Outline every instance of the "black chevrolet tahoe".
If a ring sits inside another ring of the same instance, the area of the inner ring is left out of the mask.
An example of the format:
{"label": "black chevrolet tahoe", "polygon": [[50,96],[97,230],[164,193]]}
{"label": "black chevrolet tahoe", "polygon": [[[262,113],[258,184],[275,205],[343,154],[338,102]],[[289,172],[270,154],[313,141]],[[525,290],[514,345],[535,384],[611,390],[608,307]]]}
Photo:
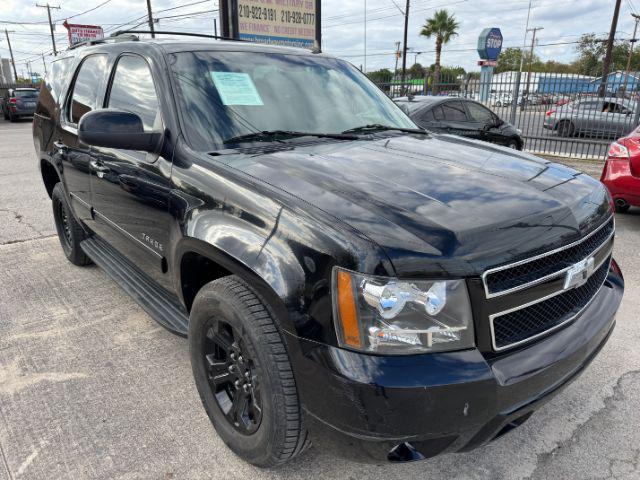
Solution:
{"label": "black chevrolet tahoe", "polygon": [[205,409],[222,440],[240,457],[258,466],[275,466],[291,459],[310,445],[357,460],[378,463],[411,461],[480,447],[525,422],[532,413],[580,374],[609,338],[623,291],[623,276],[612,256],[615,227],[611,199],[601,183],[565,166],[495,145],[421,130],[359,71],[347,62],[316,52],[226,40],[143,39],[129,33],[67,51],[56,58],[39,96],[33,127],[34,144],[63,251],[73,265],[97,264],[160,324],[188,340],[195,383]]}

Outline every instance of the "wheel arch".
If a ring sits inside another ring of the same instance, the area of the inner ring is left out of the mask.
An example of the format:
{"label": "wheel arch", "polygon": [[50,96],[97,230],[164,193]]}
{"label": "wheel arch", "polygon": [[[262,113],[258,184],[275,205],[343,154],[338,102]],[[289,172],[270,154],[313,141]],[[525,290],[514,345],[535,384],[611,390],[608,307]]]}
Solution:
{"label": "wheel arch", "polygon": [[57,183],[63,181],[61,176],[54,165],[49,161],[45,159],[40,159],[40,168],[42,179],[49,197],[52,198],[53,189]]}
{"label": "wheel arch", "polygon": [[261,269],[250,266],[228,253],[205,241],[191,237],[185,237],[178,243],[175,253],[174,284],[185,307],[190,312],[194,299],[203,286],[216,279],[231,275],[236,275],[249,285],[269,306],[281,321],[286,322],[282,327],[286,329],[294,328],[288,322],[287,308],[285,304],[288,288],[286,279],[282,278],[266,280],[268,274],[274,275],[275,269],[268,267]]}

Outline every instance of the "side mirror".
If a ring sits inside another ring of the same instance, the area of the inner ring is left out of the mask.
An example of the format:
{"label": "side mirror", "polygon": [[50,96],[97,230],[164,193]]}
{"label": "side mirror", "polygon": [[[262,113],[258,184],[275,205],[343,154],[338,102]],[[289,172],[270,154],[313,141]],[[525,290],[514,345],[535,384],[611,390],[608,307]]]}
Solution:
{"label": "side mirror", "polygon": [[113,109],[92,110],[81,117],[78,127],[78,137],[81,142],[92,146],[150,152],[155,152],[159,147],[163,134],[158,132],[145,132],[141,118],[135,114]]}

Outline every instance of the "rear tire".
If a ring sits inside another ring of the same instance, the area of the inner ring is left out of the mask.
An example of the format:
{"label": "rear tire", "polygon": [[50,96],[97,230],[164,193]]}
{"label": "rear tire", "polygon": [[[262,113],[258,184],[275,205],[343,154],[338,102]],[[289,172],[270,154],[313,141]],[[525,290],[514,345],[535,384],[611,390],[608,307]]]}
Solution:
{"label": "rear tire", "polygon": [[558,123],[557,129],[558,135],[562,137],[573,137],[575,133],[575,128],[572,122],[567,120],[564,120]]}
{"label": "rear tire", "polygon": [[630,205],[628,204],[620,206],[621,205],[616,205],[615,208],[616,213],[620,213],[623,214],[628,212],[630,208]]}
{"label": "rear tire", "polygon": [[191,312],[188,333],[191,361],[196,385],[203,405],[218,434],[231,450],[247,462],[260,467],[273,467],[289,461],[305,449],[308,443],[307,433],[302,424],[302,413],[292,368],[283,338],[274,315],[261,299],[237,276],[229,276],[210,282],[197,293]]}
{"label": "rear tire", "polygon": [[518,141],[514,139],[509,139],[511,140],[508,140],[505,146],[508,148],[516,150],[520,150],[520,145]]}
{"label": "rear tire", "polygon": [[10,112],[9,111],[8,118],[11,123],[15,123],[17,120],[17,118]]}
{"label": "rear tire", "polygon": [[91,260],[82,250],[79,243],[86,238],[86,234],[75,218],[72,213],[63,188],[62,183],[58,182],[54,187],[52,193],[52,200],[54,219],[59,239],[64,253],[68,260],[75,265],[80,266],[84,266],[90,264]]}

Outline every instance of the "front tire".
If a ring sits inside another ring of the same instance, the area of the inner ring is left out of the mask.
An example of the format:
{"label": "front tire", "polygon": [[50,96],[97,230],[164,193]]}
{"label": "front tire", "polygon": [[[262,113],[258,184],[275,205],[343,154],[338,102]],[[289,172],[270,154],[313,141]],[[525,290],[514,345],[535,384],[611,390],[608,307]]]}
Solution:
{"label": "front tire", "polygon": [[86,234],[80,225],[73,216],[63,188],[62,183],[58,182],[54,187],[52,193],[52,200],[54,219],[59,239],[64,253],[68,260],[75,265],[82,266],[92,263],[90,259],[82,250],[79,243],[86,238]]}
{"label": "front tire", "polygon": [[284,341],[273,314],[263,301],[237,276],[229,276],[210,282],[197,293],[191,312],[188,333],[191,361],[196,385],[206,411],[217,432],[230,449],[247,462],[260,467],[274,467],[292,459],[306,447],[307,434],[302,424],[302,413],[293,372]]}

